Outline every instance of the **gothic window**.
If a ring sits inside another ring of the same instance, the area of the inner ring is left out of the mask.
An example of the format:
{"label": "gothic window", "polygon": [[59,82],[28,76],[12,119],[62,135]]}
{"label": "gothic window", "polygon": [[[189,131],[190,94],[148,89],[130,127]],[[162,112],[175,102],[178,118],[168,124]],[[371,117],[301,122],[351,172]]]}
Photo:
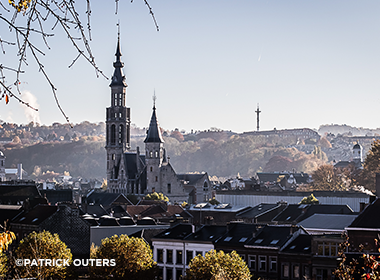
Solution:
{"label": "gothic window", "polygon": [[111,124],[111,134],[110,132],[111,136],[111,145],[114,145],[116,140],[115,137],[116,139],[116,131],[114,123],[112,126]]}
{"label": "gothic window", "polygon": [[123,143],[123,139],[124,129],[123,125],[120,125],[119,128],[119,144],[122,144]]}
{"label": "gothic window", "polygon": [[150,170],[150,172],[153,172],[153,167],[151,165]]}
{"label": "gothic window", "polygon": [[170,194],[171,192],[171,185],[169,182],[167,185],[167,193]]}
{"label": "gothic window", "polygon": [[158,152],[156,150],[155,155],[155,157],[158,158]]}
{"label": "gothic window", "polygon": [[153,158],[153,152],[150,152],[150,158]]}
{"label": "gothic window", "polygon": [[208,190],[208,186],[207,182],[204,182],[203,189],[203,191],[207,192]]}
{"label": "gothic window", "polygon": [[115,160],[115,154],[112,154],[112,160]]}
{"label": "gothic window", "polygon": [[114,106],[117,106],[117,96],[115,93],[114,98]]}
{"label": "gothic window", "polygon": [[157,183],[158,179],[158,176],[155,176],[155,180]]}

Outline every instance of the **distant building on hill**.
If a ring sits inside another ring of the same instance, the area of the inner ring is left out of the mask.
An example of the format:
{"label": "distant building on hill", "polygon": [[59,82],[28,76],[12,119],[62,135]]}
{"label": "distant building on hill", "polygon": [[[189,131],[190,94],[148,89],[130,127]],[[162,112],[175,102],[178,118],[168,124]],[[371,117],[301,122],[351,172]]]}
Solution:
{"label": "distant building on hill", "polygon": [[339,168],[345,168],[351,165],[355,168],[358,169],[363,169],[363,147],[358,143],[357,143],[353,146],[352,151],[352,160],[350,161],[340,161],[335,164],[334,167]]}
{"label": "distant building on hill", "polygon": [[16,168],[6,168],[5,165],[5,161],[6,157],[2,151],[0,151],[0,182],[4,181],[19,180],[24,179],[29,175],[26,171],[22,169],[22,164],[18,164]]}
{"label": "distant building on hill", "polygon": [[289,129],[277,130],[277,129],[266,131],[258,131],[244,132],[243,134],[249,135],[253,135],[267,137],[277,136],[283,138],[292,137],[296,137],[299,139],[313,139],[317,141],[320,139],[320,135],[315,131],[311,129],[307,128],[301,128],[299,129]]}

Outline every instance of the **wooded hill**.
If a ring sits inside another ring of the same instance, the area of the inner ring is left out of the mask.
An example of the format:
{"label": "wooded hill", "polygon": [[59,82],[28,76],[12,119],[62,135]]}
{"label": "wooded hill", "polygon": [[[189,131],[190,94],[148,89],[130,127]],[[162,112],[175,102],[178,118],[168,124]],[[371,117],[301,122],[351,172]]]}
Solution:
{"label": "wooded hill", "polygon": [[[250,135],[241,135],[220,131],[183,135],[165,133],[164,144],[171,163],[177,173],[206,171],[211,176],[215,175],[219,177],[234,177],[238,174],[244,177],[254,176],[259,171],[285,171],[310,172],[314,170],[321,164],[327,161],[326,155],[316,143],[312,152],[308,154],[292,147],[298,139],[274,137],[266,138]],[[5,150],[1,148],[6,156],[6,167],[16,166],[17,163],[22,163],[25,170],[34,176],[39,177],[48,171],[53,171],[63,174],[66,170],[72,177],[80,176],[86,178],[106,178],[106,155],[104,137],[82,137],[78,140],[43,142],[29,146],[23,145],[8,146]],[[132,150],[139,146],[142,153],[144,149],[143,136],[131,138]]]}

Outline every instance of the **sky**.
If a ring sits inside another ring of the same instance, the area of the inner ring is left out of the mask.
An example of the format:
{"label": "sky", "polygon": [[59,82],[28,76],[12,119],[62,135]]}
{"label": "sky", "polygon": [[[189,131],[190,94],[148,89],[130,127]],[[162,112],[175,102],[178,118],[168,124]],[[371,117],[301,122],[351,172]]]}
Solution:
{"label": "sky", "polygon": [[[321,0],[317,1],[295,0],[207,0],[180,1],[170,0],[149,0],[160,29],[158,33],[143,0],[129,1],[120,1],[116,15],[114,1],[92,1],[91,31],[92,35],[91,47],[97,64],[109,79],[112,75],[117,38],[116,22],[120,22],[122,60],[125,64],[124,70],[127,80],[127,106],[131,108],[131,122],[140,127],[148,127],[151,115],[153,93],[157,96],[156,106],[159,123],[164,129],[203,130],[213,127],[238,133],[256,130],[256,108],[260,105],[260,130],[303,128],[317,129],[322,124],[345,124],[359,127],[378,128],[380,96],[380,0]],[[76,52],[62,31],[55,29],[55,36],[48,38],[49,50],[38,37],[36,43],[46,54],[41,59],[55,86],[62,107],[72,123],[105,121],[105,108],[110,106],[110,80],[97,76],[91,65],[83,59],[79,59],[72,68],[67,68],[76,56]],[[53,122],[66,123],[57,106],[49,86],[29,54],[26,73],[22,75],[21,86],[24,99],[29,100],[40,109],[36,114],[12,98],[7,106],[4,101],[0,100],[0,120],[24,124],[33,120],[50,126]],[[6,53],[1,55],[1,64],[8,66],[15,65],[16,57],[10,46],[4,46]],[[8,34],[8,28],[1,22],[1,34]],[[13,83],[11,73],[7,73],[7,84]],[[85,11],[85,7],[78,1],[78,11]]]}

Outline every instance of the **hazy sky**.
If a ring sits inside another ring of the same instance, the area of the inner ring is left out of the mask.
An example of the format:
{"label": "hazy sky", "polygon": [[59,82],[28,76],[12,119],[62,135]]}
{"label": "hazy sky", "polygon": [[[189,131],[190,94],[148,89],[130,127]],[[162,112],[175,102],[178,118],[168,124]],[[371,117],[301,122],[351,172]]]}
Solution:
{"label": "hazy sky", "polygon": [[[127,104],[131,109],[132,122],[141,127],[148,126],[151,114],[153,91],[157,96],[157,114],[161,126],[166,129],[202,130],[215,127],[236,132],[256,130],[256,105],[260,102],[260,130],[309,127],[317,128],[322,124],[336,123],[373,128],[379,127],[380,105],[380,1],[322,0],[315,1],[299,0],[234,0],[150,1],[160,28],[158,33],[143,0],[119,1],[119,11],[116,16],[114,1],[93,1],[92,3],[92,49],[98,65],[109,78],[112,74],[117,37],[117,23],[120,19],[122,59],[125,63],[124,72],[127,78]],[[62,106],[73,124],[84,121],[99,122],[105,120],[105,108],[110,105],[110,81],[101,77],[97,78],[91,66],[81,58],[70,70],[68,66],[76,56],[75,51],[62,33],[58,33],[48,40],[52,50],[47,50],[39,39],[38,44],[47,54],[42,60],[55,86]],[[25,98],[34,98],[39,108],[39,115],[33,116],[29,109],[25,111],[13,98],[7,106],[3,99],[0,104],[0,119],[20,123],[27,123],[33,118],[48,126],[54,122],[66,122],[56,106],[49,86],[29,56],[30,65],[26,69],[21,87],[26,93]],[[11,66],[16,59],[6,45],[6,55],[1,55],[1,64]],[[1,34],[7,34],[8,30],[5,25],[0,25]]]}

